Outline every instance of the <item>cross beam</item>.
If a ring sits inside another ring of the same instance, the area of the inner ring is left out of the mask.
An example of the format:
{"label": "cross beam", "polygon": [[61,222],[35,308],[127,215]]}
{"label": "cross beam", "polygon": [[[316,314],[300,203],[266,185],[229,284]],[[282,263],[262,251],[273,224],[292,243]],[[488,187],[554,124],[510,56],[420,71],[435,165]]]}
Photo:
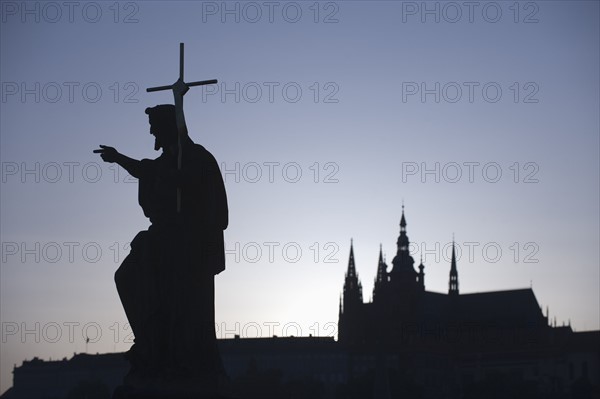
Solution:
{"label": "cross beam", "polygon": [[[184,83],[189,87],[198,86],[218,83],[218,79],[210,79],[212,80],[196,81],[197,82]],[[161,86],[149,88],[146,89],[147,92],[154,92],[158,91],[171,90],[173,86],[174,85],[169,85],[165,86]]]}
{"label": "cross beam", "polygon": [[[180,52],[179,79],[184,80],[184,43],[180,43]],[[185,83],[188,87],[199,86],[218,83],[218,79],[212,79],[210,80],[198,81]],[[148,92],[152,92],[168,90],[172,90],[174,85],[174,84],[170,85],[160,86],[148,88],[145,90]]]}

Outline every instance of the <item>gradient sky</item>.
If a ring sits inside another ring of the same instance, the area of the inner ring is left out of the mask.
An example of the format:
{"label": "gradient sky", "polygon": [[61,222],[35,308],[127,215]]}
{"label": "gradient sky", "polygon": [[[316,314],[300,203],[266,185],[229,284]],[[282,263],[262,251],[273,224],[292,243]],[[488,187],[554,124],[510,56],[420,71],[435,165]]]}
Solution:
{"label": "gradient sky", "polygon": [[144,108],[173,101],[171,93],[145,93],[146,87],[173,83],[178,75],[178,42],[186,44],[186,81],[219,78],[219,86],[191,89],[184,99],[190,137],[211,151],[224,168],[231,222],[226,232],[227,270],[216,278],[217,336],[333,335],[351,238],[366,301],[371,296],[380,242],[389,264],[395,253],[403,199],[415,260],[425,253],[426,290],[447,292],[451,235],[461,249],[458,264],[461,293],[533,287],[538,302],[559,324],[570,321],[575,330],[600,329],[599,312],[599,5],[598,1],[474,2],[472,8],[458,3],[373,1],[313,2],[121,2],[74,2],[71,9],[61,3],[1,1],[1,92],[0,151],[2,165],[0,305],[2,327],[0,393],[12,385],[12,366],[35,356],[57,360],[86,350],[84,335],[90,337],[88,353],[122,351],[130,346],[129,332],[112,277],[128,250],[128,241],[149,225],[137,203],[137,184],[91,152],[100,144],[108,144],[135,158],[156,158]]}

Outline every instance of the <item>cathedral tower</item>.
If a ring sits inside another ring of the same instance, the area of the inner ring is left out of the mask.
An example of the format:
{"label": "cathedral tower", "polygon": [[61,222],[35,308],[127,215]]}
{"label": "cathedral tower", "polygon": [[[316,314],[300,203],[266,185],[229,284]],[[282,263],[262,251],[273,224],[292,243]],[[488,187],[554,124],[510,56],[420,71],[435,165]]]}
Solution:
{"label": "cathedral tower", "polygon": [[343,296],[340,305],[338,328],[340,341],[350,341],[354,340],[354,335],[358,334],[358,325],[360,322],[363,302],[362,291],[362,285],[358,277],[355,264],[353,249],[353,243],[351,239],[350,252],[347,271],[346,270],[345,281],[343,291]]}
{"label": "cathedral tower", "polygon": [[397,253],[392,262],[393,268],[389,274],[390,276],[390,281],[393,283],[394,289],[414,289],[417,285],[417,273],[414,268],[414,260],[409,252],[409,240],[406,231],[406,225],[407,225],[404,213],[404,204],[402,207],[402,214],[400,224],[400,234],[397,241]]}
{"label": "cathedral tower", "polygon": [[380,250],[377,271],[375,280],[374,284],[373,295],[373,302],[380,300],[384,295],[384,291],[387,284],[388,280],[387,266],[383,258],[382,247],[380,243]]}

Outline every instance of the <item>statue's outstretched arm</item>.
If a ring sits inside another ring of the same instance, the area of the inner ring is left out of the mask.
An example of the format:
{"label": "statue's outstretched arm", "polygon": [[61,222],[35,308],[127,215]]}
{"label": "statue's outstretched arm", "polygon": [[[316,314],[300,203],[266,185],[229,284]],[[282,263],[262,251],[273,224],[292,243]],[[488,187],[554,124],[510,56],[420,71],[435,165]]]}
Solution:
{"label": "statue's outstretched arm", "polygon": [[116,163],[122,167],[127,170],[130,175],[136,178],[139,178],[141,174],[141,162],[137,160],[128,157],[118,152],[115,148],[109,146],[103,145],[99,145],[100,149],[93,150],[94,153],[99,153],[102,159],[106,162],[112,163]]}

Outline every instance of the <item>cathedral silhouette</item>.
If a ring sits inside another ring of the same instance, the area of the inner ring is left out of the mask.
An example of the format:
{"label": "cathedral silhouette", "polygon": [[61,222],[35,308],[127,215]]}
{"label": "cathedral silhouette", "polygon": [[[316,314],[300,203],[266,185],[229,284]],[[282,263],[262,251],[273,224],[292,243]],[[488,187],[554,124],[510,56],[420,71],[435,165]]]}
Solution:
{"label": "cathedral silhouette", "polygon": [[472,345],[474,339],[483,340],[492,335],[505,338],[508,331],[512,336],[538,334],[548,327],[548,323],[531,289],[524,289],[459,295],[459,284],[455,249],[453,241],[449,275],[448,294],[425,291],[425,267],[421,259],[417,272],[414,267],[414,260],[410,253],[406,219],[403,208],[400,223],[400,232],[397,242],[397,252],[392,261],[392,267],[389,272],[380,250],[372,298],[372,302],[364,303],[362,288],[356,269],[352,242],[339,313],[339,342],[347,344],[380,344],[400,348],[409,342],[413,344],[418,342],[431,344],[442,339],[458,340],[465,339]]}
{"label": "cathedral silhouette", "polygon": [[403,205],[396,251],[390,271],[380,248],[371,302],[364,302],[362,287],[355,265],[353,241],[351,242],[349,259],[339,306],[338,342],[350,356],[349,367],[351,376],[341,397],[357,397],[389,398],[393,397],[456,398],[585,398],[600,397],[600,331],[574,332],[570,325],[551,326],[548,311],[545,317],[531,288],[466,294],[460,294],[456,253],[453,239],[447,294],[425,291],[425,266],[421,260],[416,272],[410,248]]}

